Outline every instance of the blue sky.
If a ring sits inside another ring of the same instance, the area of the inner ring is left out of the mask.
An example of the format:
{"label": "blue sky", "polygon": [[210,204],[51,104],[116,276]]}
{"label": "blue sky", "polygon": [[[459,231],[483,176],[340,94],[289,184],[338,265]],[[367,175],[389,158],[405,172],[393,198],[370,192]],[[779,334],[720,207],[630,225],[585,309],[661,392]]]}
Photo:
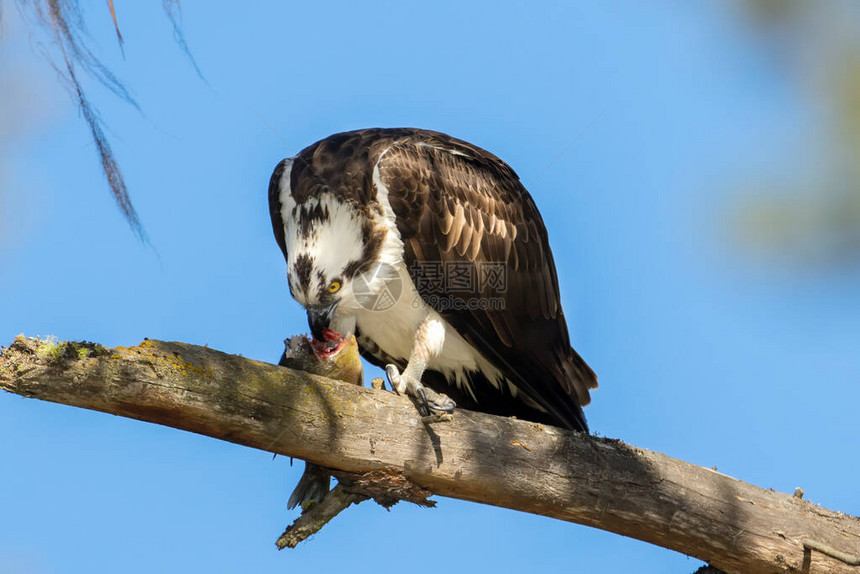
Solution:
{"label": "blue sky", "polygon": [[[857,456],[846,456],[859,432],[860,275],[856,268],[813,270],[748,254],[733,238],[728,213],[754,182],[800,180],[812,170],[822,113],[735,4],[546,2],[321,3],[261,2],[237,11],[234,4],[185,0],[185,36],[208,84],[201,82],[176,44],[158,3],[116,3],[127,55],[120,57],[103,1],[85,3],[96,52],[126,83],[144,111],[141,115],[91,82],[91,94],[105,121],[151,246],[141,244],[127,228],[107,191],[87,128],[6,2],[1,64],[27,81],[32,125],[0,149],[0,345],[21,332],[129,346],[146,337],[191,342],[262,360],[276,361],[283,337],[307,330],[303,311],[289,298],[281,255],[272,237],[266,195],[269,174],[280,159],[331,133],[368,126],[416,126],[444,131],[489,149],[510,163],[529,186],[548,227],[574,345],[599,374],[600,386],[586,412],[593,431],[787,492],[801,485],[809,499],[842,512],[860,514]],[[445,499],[432,511],[400,504],[388,512],[367,503],[348,511],[295,551],[275,552],[273,540],[294,517],[285,504],[302,466],[261,452],[158,426],[3,394],[0,398],[0,572],[24,573],[348,570],[355,573],[408,568],[414,573],[435,571],[441,566],[416,548],[432,539],[432,554],[448,556],[452,571],[693,572],[699,561],[617,535],[522,513]],[[559,154],[597,117],[598,121],[555,162]]]}

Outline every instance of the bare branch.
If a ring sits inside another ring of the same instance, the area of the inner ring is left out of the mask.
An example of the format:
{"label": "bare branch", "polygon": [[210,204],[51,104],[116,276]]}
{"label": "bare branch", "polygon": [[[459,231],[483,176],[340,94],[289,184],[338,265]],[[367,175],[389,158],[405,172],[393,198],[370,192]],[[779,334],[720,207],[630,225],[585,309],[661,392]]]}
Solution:
{"label": "bare branch", "polygon": [[108,349],[93,344],[47,343],[20,337],[0,357],[0,387],[13,393],[158,423],[305,460],[353,475],[376,473],[400,489],[394,498],[434,494],[514,509],[601,528],[695,556],[727,572],[761,573],[782,572],[857,572],[839,558],[856,554],[860,544],[860,519],[822,508],[796,496],[762,489],[717,472],[614,440],[597,438],[529,422],[458,410],[451,421],[422,422],[409,400],[383,391],[363,388],[188,344],[145,341],[137,347]]}
{"label": "bare branch", "polygon": [[316,533],[326,524],[341,512],[351,505],[367,500],[366,496],[347,491],[342,484],[338,484],[318,503],[313,504],[308,510],[303,511],[300,517],[294,521],[276,541],[277,549],[293,548],[306,539]]}

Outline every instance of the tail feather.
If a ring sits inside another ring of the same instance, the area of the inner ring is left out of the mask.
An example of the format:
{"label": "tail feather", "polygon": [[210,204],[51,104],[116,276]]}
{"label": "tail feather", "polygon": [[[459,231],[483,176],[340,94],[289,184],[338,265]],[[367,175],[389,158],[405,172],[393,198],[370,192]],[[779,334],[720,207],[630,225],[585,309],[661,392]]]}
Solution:
{"label": "tail feather", "polygon": [[306,463],[304,472],[288,501],[288,509],[292,509],[300,505],[304,507],[307,502],[319,502],[330,489],[330,481],[331,477],[328,471],[322,467],[311,463]]}
{"label": "tail feather", "polygon": [[579,403],[582,407],[586,406],[591,402],[589,390],[598,389],[597,377],[595,373],[575,350],[571,348],[570,354],[562,359],[562,367],[565,372],[565,378],[568,382],[568,392],[573,391],[576,395]]}

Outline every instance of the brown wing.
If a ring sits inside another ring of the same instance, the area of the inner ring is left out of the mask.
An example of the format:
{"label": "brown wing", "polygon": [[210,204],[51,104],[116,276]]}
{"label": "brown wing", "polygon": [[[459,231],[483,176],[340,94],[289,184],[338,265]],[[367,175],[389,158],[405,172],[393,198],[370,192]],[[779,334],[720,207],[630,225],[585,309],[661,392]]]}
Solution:
{"label": "brown wing", "polygon": [[[467,143],[435,132],[417,131],[398,139],[380,155],[379,176],[386,187],[405,249],[405,257],[422,298],[433,307],[516,386],[556,418],[563,426],[586,430],[581,407],[589,402],[589,389],[597,387],[595,374],[570,346],[568,330],[560,304],[557,276],[543,221],[533,201],[511,168],[492,154]],[[449,273],[441,293],[437,278],[440,269],[458,276],[455,282]],[[506,274],[501,284],[493,270],[501,269]],[[468,273],[474,281],[471,289],[466,285]]]}

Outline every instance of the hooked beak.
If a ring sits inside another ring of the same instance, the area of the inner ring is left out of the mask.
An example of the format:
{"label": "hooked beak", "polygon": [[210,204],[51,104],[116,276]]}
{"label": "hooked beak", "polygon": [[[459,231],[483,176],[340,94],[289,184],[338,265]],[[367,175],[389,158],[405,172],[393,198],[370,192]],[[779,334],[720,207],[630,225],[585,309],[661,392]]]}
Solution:
{"label": "hooked beak", "polygon": [[307,308],[307,312],[308,322],[313,338],[319,341],[326,341],[324,331],[329,328],[332,316],[339,302],[340,301],[336,301],[328,305],[316,306]]}

